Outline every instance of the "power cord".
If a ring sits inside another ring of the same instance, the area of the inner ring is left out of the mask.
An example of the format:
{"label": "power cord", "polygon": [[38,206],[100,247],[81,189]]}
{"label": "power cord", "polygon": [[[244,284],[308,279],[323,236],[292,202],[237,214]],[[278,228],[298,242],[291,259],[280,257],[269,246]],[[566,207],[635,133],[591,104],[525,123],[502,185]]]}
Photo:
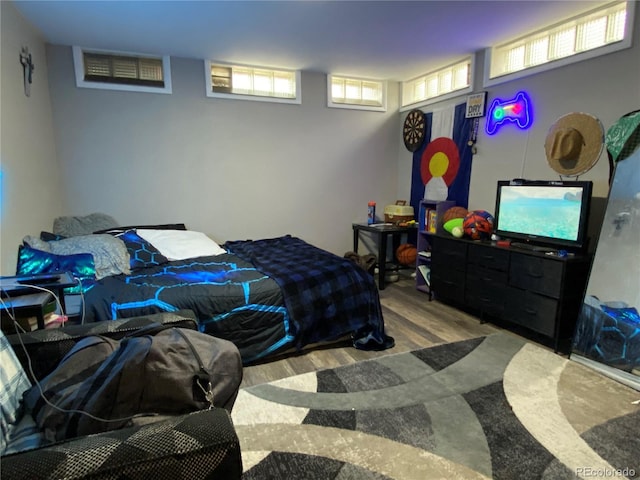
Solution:
{"label": "power cord", "polygon": [[[4,288],[0,290],[0,301],[14,325],[19,342],[27,360],[27,367],[30,375],[38,389],[39,395],[48,406],[63,413],[73,413],[80,414],[101,422],[119,422],[131,420],[140,417],[157,416],[157,413],[140,413],[125,417],[113,419],[107,419],[96,416],[83,410],[73,409],[65,409],[53,403],[47,398],[41,385],[34,372],[31,358],[22,338],[22,333],[28,333],[17,320],[12,305],[8,306],[2,298],[2,292],[10,299],[8,292]],[[50,293],[55,299],[62,316],[64,317],[64,313],[58,296],[50,290],[44,287],[34,285],[18,284],[8,284],[7,286],[16,286],[32,288]],[[84,298],[82,297],[83,306],[84,304]],[[84,310],[83,312],[83,322],[84,320]]]}

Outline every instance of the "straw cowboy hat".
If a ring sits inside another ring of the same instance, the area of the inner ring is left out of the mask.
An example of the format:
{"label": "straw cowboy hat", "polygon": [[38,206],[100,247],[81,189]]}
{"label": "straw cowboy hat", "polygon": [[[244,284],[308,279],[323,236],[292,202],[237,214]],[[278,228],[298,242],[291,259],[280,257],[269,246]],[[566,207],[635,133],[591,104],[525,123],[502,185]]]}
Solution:
{"label": "straw cowboy hat", "polygon": [[591,114],[575,112],[560,117],[550,128],[545,141],[545,149],[547,160],[552,169],[561,175],[570,176],[578,176],[590,170],[599,159],[604,145],[604,130],[600,121]]}

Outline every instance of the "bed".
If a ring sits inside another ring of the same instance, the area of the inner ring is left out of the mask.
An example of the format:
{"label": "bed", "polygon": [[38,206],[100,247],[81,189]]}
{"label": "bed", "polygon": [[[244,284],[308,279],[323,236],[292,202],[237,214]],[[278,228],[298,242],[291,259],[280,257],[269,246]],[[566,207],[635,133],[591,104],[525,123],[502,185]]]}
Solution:
{"label": "bed", "polygon": [[[349,338],[356,349],[382,350],[393,346],[393,339],[386,335],[377,287],[372,276],[352,261],[327,252],[299,238],[288,235],[267,239],[230,241],[221,246],[199,232],[190,231],[180,224],[107,228],[80,235],[63,236],[54,221],[54,234],[41,233],[40,238],[26,237],[20,251],[18,265],[19,273],[37,273],[38,265],[46,264],[49,270],[74,268],[67,260],[75,254],[83,267],[74,273],[81,279],[84,292],[85,322],[105,321],[167,311],[190,309],[197,315],[200,331],[232,341],[239,349],[245,366],[289,350],[300,350],[307,346]],[[103,241],[117,247],[119,253],[103,261]],[[101,248],[90,248],[83,244],[70,249],[62,243],[75,243],[97,241]],[[34,258],[34,252],[39,255],[50,254],[57,258],[50,261]],[[124,246],[126,262],[114,268],[114,257],[123,257]],[[92,275],[87,264],[94,260],[96,274]]]}

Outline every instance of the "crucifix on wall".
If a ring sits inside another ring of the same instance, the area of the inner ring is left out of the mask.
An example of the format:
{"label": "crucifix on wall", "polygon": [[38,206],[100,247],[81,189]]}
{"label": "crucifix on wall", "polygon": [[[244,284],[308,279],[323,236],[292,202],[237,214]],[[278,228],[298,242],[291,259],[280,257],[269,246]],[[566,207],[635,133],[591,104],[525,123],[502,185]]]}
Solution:
{"label": "crucifix on wall", "polygon": [[23,66],[23,70],[24,86],[25,94],[28,98],[30,95],[30,86],[32,82],[32,78],[35,67],[32,60],[32,56],[29,51],[28,47],[23,47],[20,54],[20,62]]}

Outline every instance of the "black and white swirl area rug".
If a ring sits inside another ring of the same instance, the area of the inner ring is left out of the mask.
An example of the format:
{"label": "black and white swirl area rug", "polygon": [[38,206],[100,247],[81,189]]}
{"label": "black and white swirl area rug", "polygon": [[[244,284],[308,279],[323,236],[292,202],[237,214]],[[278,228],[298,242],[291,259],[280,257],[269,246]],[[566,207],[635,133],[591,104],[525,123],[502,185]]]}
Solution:
{"label": "black and white swirl area rug", "polygon": [[640,478],[640,407],[632,402],[640,398],[640,393],[592,370],[513,335],[502,333],[361,362],[352,365],[299,375],[241,390],[232,414],[241,445],[245,479],[329,480],[366,479],[430,480],[435,479],[510,479]]}

